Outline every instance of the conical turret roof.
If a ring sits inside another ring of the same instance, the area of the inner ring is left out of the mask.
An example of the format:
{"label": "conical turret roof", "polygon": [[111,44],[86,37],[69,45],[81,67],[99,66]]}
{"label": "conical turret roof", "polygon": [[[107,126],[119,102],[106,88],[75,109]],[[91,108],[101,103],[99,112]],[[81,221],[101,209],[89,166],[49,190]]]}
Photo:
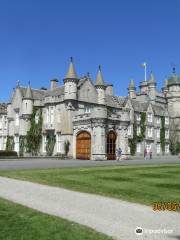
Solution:
{"label": "conical turret roof", "polygon": [[133,79],[131,79],[130,83],[128,88],[131,89],[135,89],[135,83]]}
{"label": "conical turret roof", "polygon": [[76,73],[75,68],[72,57],[71,58],[69,66],[68,71],[66,75],[65,79],[78,79],[78,77]]}
{"label": "conical turret roof", "polygon": [[24,98],[27,99],[33,99],[32,88],[31,90],[30,84],[29,84],[26,90],[26,92]]}
{"label": "conical turret roof", "polygon": [[106,86],[104,81],[103,78],[101,68],[99,65],[98,73],[97,74],[96,81],[95,85],[98,86]]}
{"label": "conical turret roof", "polygon": [[147,82],[151,84],[156,84],[156,82],[153,72],[151,72],[149,81]]}

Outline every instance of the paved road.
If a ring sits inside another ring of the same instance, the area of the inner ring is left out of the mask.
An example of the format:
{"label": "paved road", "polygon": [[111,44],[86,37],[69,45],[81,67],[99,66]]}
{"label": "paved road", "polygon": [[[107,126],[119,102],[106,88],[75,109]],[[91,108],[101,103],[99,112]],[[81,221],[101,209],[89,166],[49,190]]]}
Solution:
{"label": "paved road", "polygon": [[[180,229],[179,225],[180,221],[180,214],[176,212],[160,211],[162,212],[153,211],[152,207],[142,205],[123,201],[111,198],[104,197],[92,194],[82,193],[55,187],[48,186],[24,181],[0,177],[0,197],[4,198],[31,208],[53,215],[65,218],[72,221],[91,227],[98,231],[111,236],[118,240],[145,240],[143,239],[152,240],[180,239]],[[143,235],[137,236],[135,232],[136,227],[141,227],[144,231]],[[148,231],[155,230],[164,231],[164,229],[169,232],[168,234],[158,233],[151,233]]]}
{"label": "paved road", "polygon": [[167,158],[167,157],[163,159],[159,158],[150,160],[123,160],[119,162],[115,161],[102,161],[82,160],[60,160],[52,158],[53,159],[45,159],[41,158],[33,159],[27,159],[17,160],[13,159],[13,160],[8,159],[4,160],[0,159],[0,170],[13,169],[28,169],[47,168],[54,168],[75,167],[85,167],[102,166],[106,166],[113,165],[111,166],[120,165],[141,165],[145,164],[146,165],[150,164],[154,164],[156,165],[165,163],[166,164],[175,164],[179,163],[180,165],[180,158],[176,157],[171,157]]}

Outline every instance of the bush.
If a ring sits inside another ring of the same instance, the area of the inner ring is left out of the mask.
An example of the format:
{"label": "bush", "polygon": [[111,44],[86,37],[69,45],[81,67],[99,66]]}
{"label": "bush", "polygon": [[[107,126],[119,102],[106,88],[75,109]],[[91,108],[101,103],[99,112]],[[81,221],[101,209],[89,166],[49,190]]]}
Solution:
{"label": "bush", "polygon": [[16,156],[17,157],[18,156],[16,151],[10,151],[4,150],[0,150],[0,157],[3,156]]}

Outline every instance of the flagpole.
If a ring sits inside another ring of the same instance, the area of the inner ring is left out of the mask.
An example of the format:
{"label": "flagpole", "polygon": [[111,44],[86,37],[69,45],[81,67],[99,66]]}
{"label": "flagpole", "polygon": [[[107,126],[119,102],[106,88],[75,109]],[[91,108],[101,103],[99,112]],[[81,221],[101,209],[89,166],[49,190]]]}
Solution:
{"label": "flagpole", "polygon": [[144,63],[145,75],[145,81],[147,81],[147,65],[148,64]]}

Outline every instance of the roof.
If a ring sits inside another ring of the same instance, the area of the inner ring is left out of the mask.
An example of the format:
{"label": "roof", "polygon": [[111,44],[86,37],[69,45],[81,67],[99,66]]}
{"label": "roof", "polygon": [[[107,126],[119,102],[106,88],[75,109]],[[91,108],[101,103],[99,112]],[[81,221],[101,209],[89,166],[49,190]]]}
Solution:
{"label": "roof", "polygon": [[164,107],[159,105],[154,105],[153,103],[152,108],[154,112],[154,115],[161,116],[167,115],[165,114],[167,111],[168,110]]}
{"label": "roof", "polygon": [[63,94],[64,94],[64,86],[60,86],[62,87],[58,87],[52,90],[47,90],[45,96],[59,96]]}
{"label": "roof", "polygon": [[124,107],[127,100],[127,97],[121,97],[117,96],[105,95],[105,101],[107,106],[112,107],[119,108]]}
{"label": "roof", "polygon": [[143,112],[147,111],[148,105],[149,107],[149,102],[144,102],[135,100],[131,100],[131,101],[134,111],[139,112]]}
{"label": "roof", "polygon": [[135,90],[135,83],[133,79],[130,81],[130,83],[128,89],[132,89]]}
{"label": "roof", "polygon": [[30,86],[28,86],[26,90],[26,92],[24,98],[29,99],[33,99],[33,96],[32,91]]}
{"label": "roof", "polygon": [[167,84],[167,86],[178,85],[180,85],[180,76],[177,76],[176,73],[173,73],[169,78]]}
{"label": "roof", "polygon": [[156,84],[156,82],[153,72],[151,72],[150,77],[148,81],[148,84]]}
{"label": "roof", "polygon": [[101,68],[99,65],[98,73],[97,74],[96,81],[95,85],[98,86],[106,86],[105,82],[104,82],[102,74]]}
{"label": "roof", "polygon": [[75,68],[71,57],[71,61],[69,65],[68,71],[66,75],[65,79],[78,79],[78,77],[76,73]]}
{"label": "roof", "polygon": [[[45,90],[35,89],[31,89],[32,93],[32,96],[34,100],[42,100],[44,97],[47,91]],[[23,87],[19,87],[20,91],[21,91],[22,97],[25,97],[27,89],[28,88]]]}

